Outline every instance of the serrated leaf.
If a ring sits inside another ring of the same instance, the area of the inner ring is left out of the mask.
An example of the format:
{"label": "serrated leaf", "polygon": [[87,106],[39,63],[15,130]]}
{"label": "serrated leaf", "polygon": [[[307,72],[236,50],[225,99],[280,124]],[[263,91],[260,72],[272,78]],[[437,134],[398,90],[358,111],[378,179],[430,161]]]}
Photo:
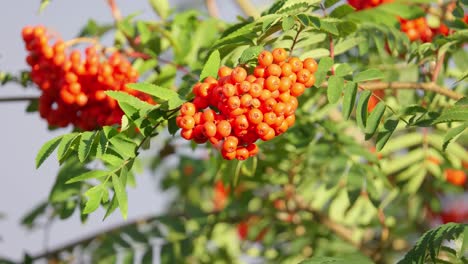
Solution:
{"label": "serrated leaf", "polygon": [[120,136],[115,136],[110,139],[109,141],[111,145],[115,148],[115,151],[121,155],[124,155],[128,157],[134,157],[135,155],[136,144],[128,138],[127,138],[121,134],[118,135]]}
{"label": "serrated leaf", "polygon": [[382,128],[377,135],[376,143],[376,147],[377,151],[381,151],[384,147],[388,141],[399,123],[398,120],[390,119],[389,119],[384,122],[384,124]]}
{"label": "serrated leaf", "polygon": [[465,232],[468,228],[468,225],[465,224],[449,223],[440,226],[436,228],[432,229],[427,232],[417,241],[415,245],[397,264],[415,263],[419,264],[426,263],[426,259],[430,257],[433,263],[436,263],[436,257],[439,251],[442,244],[445,240],[451,240],[455,239]]}
{"label": "serrated leaf", "polygon": [[84,195],[88,198],[84,209],[82,214],[88,214],[94,211],[99,207],[100,203],[105,191],[105,187],[101,184],[96,186],[95,186],[87,190]]}
{"label": "serrated leaf", "polygon": [[86,131],[88,132],[83,132],[81,135],[79,144],[78,149],[78,157],[79,161],[83,163],[88,157],[91,152],[94,142],[95,138],[98,133],[98,131]]}
{"label": "serrated leaf", "polygon": [[61,141],[57,151],[57,158],[60,164],[61,163],[62,163],[64,159],[72,150],[72,146],[76,144],[79,140],[81,133],[75,133],[72,133],[64,135]]}
{"label": "serrated leaf", "polygon": [[372,92],[368,90],[364,90],[360,95],[360,98],[359,98],[356,110],[356,121],[359,127],[363,130],[364,130],[366,126],[367,116],[367,105]]}
{"label": "serrated leaf", "polygon": [[451,130],[448,130],[444,137],[443,143],[442,147],[444,151],[445,151],[450,142],[456,137],[460,134],[463,133],[468,126],[468,123],[465,123],[461,125],[450,129]]}
{"label": "serrated leaf", "polygon": [[109,175],[110,173],[109,171],[97,170],[92,170],[75,177],[71,178],[70,180],[66,181],[66,184],[68,184],[83,181],[91,179],[95,179],[104,177]]}
{"label": "serrated leaf", "polygon": [[51,154],[57,147],[61,141],[63,137],[62,135],[54,138],[45,143],[41,148],[36,156],[35,160],[36,164],[36,169],[40,167],[42,164]]}
{"label": "serrated leaf", "polygon": [[436,124],[445,122],[462,121],[468,121],[468,107],[465,105],[456,105],[454,106],[449,108],[443,111],[438,118],[435,119],[432,123],[432,124]]}
{"label": "serrated leaf", "polygon": [[327,32],[336,36],[340,35],[337,27],[334,23],[328,22],[330,21],[321,20],[320,29],[323,31]]}
{"label": "serrated leaf", "polygon": [[290,16],[286,16],[288,17],[283,18],[282,23],[282,29],[283,31],[287,31],[291,29],[291,27],[292,29],[295,23],[295,21],[294,17]]}
{"label": "serrated leaf", "polygon": [[376,131],[385,111],[386,107],[385,103],[381,102],[379,102],[371,113],[367,119],[366,127],[365,132],[365,139],[367,140],[371,138],[374,134]]}
{"label": "serrated leaf", "polygon": [[318,48],[316,49],[310,50],[301,54],[299,57],[302,60],[309,57],[317,59],[318,58],[328,57],[330,55],[330,51],[328,49],[324,48]]}
{"label": "serrated leaf", "polygon": [[328,8],[332,6],[341,0],[325,0],[324,3],[325,8]]}
{"label": "serrated leaf", "polygon": [[380,11],[381,11],[410,20],[415,19],[419,17],[421,17],[425,15],[425,13],[423,9],[416,5],[410,5],[403,3],[389,3],[387,4],[381,5],[376,8]]}
{"label": "serrated leaf", "polygon": [[120,209],[122,215],[125,220],[127,218],[128,208],[127,194],[125,188],[125,187],[121,181],[121,180],[116,174],[112,174],[111,176],[114,189],[116,197],[117,197],[118,205]]}
{"label": "serrated leaf", "polygon": [[40,13],[50,4],[50,0],[41,0],[40,6],[39,9],[39,13]]}
{"label": "serrated leaf", "polygon": [[210,76],[216,78],[218,69],[219,69],[221,60],[220,56],[220,52],[218,50],[214,50],[210,55],[205,63],[200,75],[200,81],[203,81],[206,77]]}
{"label": "serrated leaf", "polygon": [[343,116],[345,119],[349,119],[349,117],[354,107],[357,91],[357,84],[353,82],[347,82],[344,87],[344,93],[342,109]]}
{"label": "serrated leaf", "polygon": [[[132,89],[146,93],[155,97],[161,101],[167,102],[169,109],[174,109],[178,107],[185,102],[178,94],[178,93],[172,90],[159,86],[153,84],[145,83],[131,83],[126,85]],[[150,105],[152,109],[155,106]]]}
{"label": "serrated leaf", "polygon": [[361,82],[373,80],[376,80],[384,78],[384,77],[383,73],[379,70],[375,69],[369,69],[364,71],[363,71],[356,74],[353,79],[356,82]]}
{"label": "serrated leaf", "polygon": [[332,76],[331,76],[328,81],[327,93],[327,97],[330,103],[336,103],[340,99],[344,85],[344,80],[342,77]]}
{"label": "serrated leaf", "polygon": [[[245,64],[250,61],[252,60],[256,60],[256,59],[261,52],[263,51],[264,47],[262,46],[253,46],[244,50],[239,59],[239,63],[241,64]],[[215,74],[214,78],[216,76]]]}

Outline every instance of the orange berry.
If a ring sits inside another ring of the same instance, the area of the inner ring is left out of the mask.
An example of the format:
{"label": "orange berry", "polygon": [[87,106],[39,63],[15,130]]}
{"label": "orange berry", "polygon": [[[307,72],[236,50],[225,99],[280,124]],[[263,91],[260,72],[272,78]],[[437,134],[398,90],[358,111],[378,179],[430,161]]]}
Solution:
{"label": "orange berry", "polygon": [[75,103],[75,96],[66,90],[64,89],[60,91],[60,97],[64,103],[68,104],[72,104]]}
{"label": "orange berry", "polygon": [[281,77],[280,81],[279,88],[278,88],[281,93],[285,92],[289,90],[292,84],[292,80],[290,78],[286,77]]}
{"label": "orange berry", "polygon": [[303,84],[307,83],[309,81],[311,74],[309,70],[305,69],[302,69],[298,71],[296,75],[297,75],[297,81]]}
{"label": "orange berry", "polygon": [[249,92],[250,95],[255,98],[260,96],[261,94],[263,89],[262,86],[256,83],[252,83]]}
{"label": "orange berry", "polygon": [[304,82],[305,87],[308,88],[312,87],[315,83],[316,79],[315,75],[312,74],[309,79],[305,84]]}
{"label": "orange berry", "polygon": [[265,89],[263,89],[260,96],[258,98],[262,101],[264,101],[270,98],[271,98],[271,92],[269,90]]}
{"label": "orange berry", "polygon": [[248,121],[252,124],[258,124],[263,121],[263,112],[256,108],[254,108],[250,110],[247,115]]}
{"label": "orange berry", "polygon": [[196,108],[194,104],[190,102],[185,102],[181,107],[180,111],[181,115],[186,115],[193,116],[195,114],[196,110]]}
{"label": "orange berry", "polygon": [[222,120],[218,122],[216,128],[217,133],[222,137],[226,137],[230,135],[231,133],[231,125],[228,121],[224,120]]}
{"label": "orange berry", "polygon": [[246,148],[249,152],[249,156],[253,156],[257,155],[257,154],[259,150],[258,146],[256,144],[252,143],[253,144],[249,144]]}
{"label": "orange berry", "polygon": [[206,137],[213,137],[215,136],[217,131],[217,126],[211,121],[207,121],[209,122],[204,123],[203,128],[203,132]]}
{"label": "orange berry", "polygon": [[294,83],[291,88],[290,91],[291,95],[296,97],[302,95],[304,93],[305,89],[305,88],[304,84],[300,83]]}
{"label": "orange berry", "polygon": [[280,79],[276,76],[269,76],[265,81],[265,88],[266,88],[271,91],[275,91],[279,89],[280,85]]}
{"label": "orange berry", "polygon": [[279,135],[287,131],[288,127],[289,129],[288,122],[284,120],[279,126],[275,129],[276,135]]}
{"label": "orange berry", "polygon": [[83,93],[78,93],[80,94],[76,95],[76,99],[75,97],[76,103],[77,105],[82,106],[86,105],[88,101],[88,96]]}
{"label": "orange berry", "polygon": [[222,78],[223,77],[225,77],[231,75],[232,71],[232,69],[226,66],[221,66],[218,70],[218,76]]}
{"label": "orange berry", "polygon": [[236,109],[240,107],[240,98],[237,96],[234,96],[230,97],[227,101],[227,106],[232,110]]}
{"label": "orange berry", "polygon": [[249,92],[249,91],[251,88],[251,83],[247,81],[243,81],[239,84],[238,85],[238,89],[239,93],[245,93]]}
{"label": "orange berry", "polygon": [[259,99],[257,98],[253,98],[251,101],[251,106],[255,108],[259,108],[261,105],[261,103]]}
{"label": "orange berry", "polygon": [[245,108],[250,107],[252,99],[253,99],[251,95],[249,94],[243,94],[240,99],[241,105],[241,106]]}
{"label": "orange berry", "polygon": [[275,131],[274,129],[270,127],[267,131],[266,134],[260,137],[263,141],[267,141],[273,139],[276,135],[275,136]]}
{"label": "orange berry", "polygon": [[259,135],[257,136],[260,136],[261,137],[265,135],[271,128],[267,123],[263,122],[262,122],[260,123],[256,126],[255,132]]}
{"label": "orange berry", "polygon": [[244,115],[240,115],[236,117],[233,124],[235,129],[244,130],[248,128],[249,126],[249,122],[246,116]]}
{"label": "orange berry", "polygon": [[191,140],[193,137],[193,129],[182,129],[181,132],[181,137],[187,140]]}
{"label": "orange berry", "polygon": [[295,57],[291,57],[288,61],[289,64],[291,65],[292,69],[293,72],[297,72],[303,69],[303,64],[301,60],[299,58]]}
{"label": "orange berry", "polygon": [[273,61],[276,63],[278,63],[286,60],[288,56],[288,55],[285,49],[281,48],[277,48],[272,51]]}
{"label": "orange berry", "polygon": [[228,152],[223,149],[222,149],[221,153],[223,158],[227,160],[234,160],[232,159],[236,158],[236,151],[230,152]]}
{"label": "orange berry", "polygon": [[231,79],[236,82],[239,83],[245,80],[247,73],[245,69],[241,67],[238,67],[234,68],[231,74]]}
{"label": "orange berry", "polygon": [[234,152],[236,151],[238,143],[239,142],[237,137],[233,136],[227,136],[225,140],[222,147],[223,150],[229,153]]}
{"label": "orange berry", "polygon": [[253,83],[256,79],[256,78],[258,78],[253,75],[249,75],[246,77],[246,81],[251,82],[249,83]]}
{"label": "orange berry", "polygon": [[210,109],[205,109],[202,114],[201,119],[201,123],[209,122],[213,122],[215,120],[216,116],[216,112],[214,110]]}
{"label": "orange berry", "polygon": [[236,159],[240,160],[244,160],[248,158],[249,156],[249,152],[245,147],[241,147],[236,150]]}
{"label": "orange berry", "polygon": [[277,102],[275,99],[270,97],[269,99],[268,97],[268,99],[264,101],[262,108],[262,110],[265,110],[266,112],[273,111],[274,107],[276,106]]}
{"label": "orange berry", "polygon": [[455,185],[462,186],[466,183],[467,177],[464,171],[463,170],[451,169],[446,169],[444,172],[446,180],[451,183]]}
{"label": "orange berry", "polygon": [[263,67],[267,67],[273,63],[273,56],[271,52],[264,50],[258,56],[258,61],[259,65]]}
{"label": "orange berry", "polygon": [[281,67],[277,64],[270,64],[266,69],[266,76],[281,76],[282,71]]}
{"label": "orange berry", "polygon": [[260,77],[264,77],[265,75],[265,69],[264,67],[259,65],[254,68],[254,73],[253,71],[254,76],[258,78]]}
{"label": "orange berry", "polygon": [[281,76],[288,76],[293,73],[291,64],[290,64],[286,62],[281,65]]}
{"label": "orange berry", "polygon": [[289,127],[292,127],[294,125],[296,118],[294,114],[290,115],[285,118],[285,120],[288,124]]}
{"label": "orange berry", "polygon": [[312,58],[306,58],[303,62],[303,67],[311,72],[312,74],[316,72],[318,67],[318,65],[316,61]]}
{"label": "orange berry", "polygon": [[193,117],[188,115],[186,116],[182,116],[182,117],[179,122],[178,125],[180,128],[188,130],[189,129],[191,129],[195,127],[195,121]]}
{"label": "orange berry", "polygon": [[266,112],[268,113],[264,113],[263,118],[263,122],[264,122],[270,126],[276,123],[277,119],[277,115],[273,112]]}

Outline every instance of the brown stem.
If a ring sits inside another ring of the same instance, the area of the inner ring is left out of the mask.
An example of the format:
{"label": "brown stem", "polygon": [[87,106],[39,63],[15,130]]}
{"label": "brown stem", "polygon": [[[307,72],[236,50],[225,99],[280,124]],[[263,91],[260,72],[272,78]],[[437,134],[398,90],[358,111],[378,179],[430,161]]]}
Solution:
{"label": "brown stem", "polygon": [[236,1],[238,5],[241,9],[247,16],[251,16],[255,18],[259,17],[260,15],[258,11],[252,3],[248,0],[236,0]]}
{"label": "brown stem", "polygon": [[458,100],[464,97],[464,95],[458,93],[441,86],[440,86],[435,83],[431,82],[427,83],[407,82],[369,82],[367,83],[360,84],[360,88],[367,90],[374,91],[372,90],[393,89],[397,90],[402,89],[412,89],[416,90],[419,89],[434,92],[448,97],[455,100]]}
{"label": "brown stem", "polygon": [[114,19],[114,20],[119,21],[122,19],[121,13],[115,1],[116,0],[107,0],[107,2],[111,10],[112,15]]}
{"label": "brown stem", "polygon": [[290,56],[292,56],[294,48],[296,44],[300,33],[303,29],[303,28],[301,25],[297,32],[294,39],[290,49]]}
{"label": "brown stem", "polygon": [[215,0],[205,0],[206,5],[209,13],[211,17],[220,18],[220,14]]}
{"label": "brown stem", "polygon": [[81,38],[76,38],[69,40],[64,43],[66,47],[74,46],[74,45],[82,43],[89,43],[95,45],[99,45],[99,43],[97,39],[85,37],[79,37]]}
{"label": "brown stem", "polygon": [[[441,54],[437,60],[436,65],[433,72],[432,77],[432,82],[436,82],[441,70],[445,57],[445,53]],[[438,53],[440,52],[439,50]]]}

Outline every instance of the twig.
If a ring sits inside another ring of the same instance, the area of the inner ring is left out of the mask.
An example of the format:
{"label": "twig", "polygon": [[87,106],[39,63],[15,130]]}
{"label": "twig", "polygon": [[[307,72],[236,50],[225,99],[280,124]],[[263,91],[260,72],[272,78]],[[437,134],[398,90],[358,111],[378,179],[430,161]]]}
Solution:
{"label": "twig", "polygon": [[248,0],[236,0],[236,1],[238,5],[241,9],[247,16],[251,16],[255,18],[258,18],[260,15],[258,11],[252,3]]}
{"label": "twig", "polygon": [[373,91],[376,90],[389,89],[393,89],[397,90],[402,89],[412,89],[416,90],[419,89],[434,92],[448,97],[455,100],[459,100],[465,96],[463,95],[438,85],[432,82],[427,83],[407,82],[371,82],[367,83],[359,84],[362,89]]}
{"label": "twig", "polygon": [[205,3],[207,7],[209,13],[211,17],[219,18],[220,16],[219,10],[218,8],[215,0],[205,0]]}
{"label": "twig", "polygon": [[112,15],[114,19],[114,20],[119,21],[122,19],[121,13],[115,1],[116,0],[107,0],[107,2],[111,10]]}
{"label": "twig", "polygon": [[[432,74],[431,81],[432,79],[432,82],[436,83],[436,82],[441,70],[443,62],[444,62],[445,56],[446,53],[442,53],[442,54],[437,60],[436,65]],[[437,53],[438,53],[441,51],[439,50]]]}
{"label": "twig", "polygon": [[83,37],[78,37],[80,38],[75,38],[67,41],[64,43],[66,47],[74,46],[74,45],[82,43],[90,43],[94,45],[100,45],[97,39],[93,38]]}
{"label": "twig", "polygon": [[294,48],[297,42],[297,40],[301,31],[303,30],[303,28],[301,25],[297,32],[292,44],[290,50],[290,55],[294,54],[293,53]]}
{"label": "twig", "polygon": [[31,97],[26,96],[24,97],[16,97],[0,98],[0,102],[19,102],[30,101],[38,99],[40,99],[36,96],[29,96]]}
{"label": "twig", "polygon": [[[330,57],[333,61],[335,56],[334,51],[334,47],[333,38],[331,34],[329,32],[328,37],[329,35],[329,41]],[[321,10],[322,8],[323,16],[326,17],[327,15],[327,14],[325,6],[322,4],[320,4]],[[333,67],[331,69],[331,74],[334,75],[335,73],[335,71]]]}

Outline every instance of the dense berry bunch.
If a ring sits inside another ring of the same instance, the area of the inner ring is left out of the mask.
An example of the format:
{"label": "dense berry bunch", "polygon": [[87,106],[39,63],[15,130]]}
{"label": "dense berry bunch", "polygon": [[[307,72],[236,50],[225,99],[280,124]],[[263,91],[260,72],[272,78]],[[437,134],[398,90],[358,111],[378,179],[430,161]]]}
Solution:
{"label": "dense berry bunch", "polygon": [[393,2],[393,0],[348,0],[348,3],[355,8],[357,9],[355,10],[360,10],[364,9],[373,8],[382,4],[386,3]]}
{"label": "dense berry bunch", "polygon": [[252,74],[248,74],[247,69],[240,66],[233,69],[223,66],[218,70],[219,79],[208,77],[202,82],[196,84],[193,88],[195,99],[182,105],[180,114],[177,118],[177,123],[181,130],[182,137],[200,144],[209,141],[220,150],[224,158],[230,160],[235,159],[244,160],[257,154],[258,148],[255,142],[259,139],[265,141],[270,140],[283,133],[295,123],[295,111],[298,106],[297,97],[304,93],[305,89],[314,85],[315,81],[314,73],[317,69],[317,64],[314,59],[308,58],[302,61],[296,57],[289,57],[285,49],[279,48],[272,52],[266,51],[261,52],[258,57],[258,66],[252,69]]}
{"label": "dense berry bunch", "polygon": [[413,20],[407,20],[400,18],[401,27],[401,31],[405,33],[411,41],[415,41],[419,40],[423,42],[431,42],[433,38],[437,35],[442,35],[446,36],[449,34],[449,30],[447,26],[443,24],[440,25],[439,28],[430,28],[425,17],[421,17]]}
{"label": "dense berry bunch", "polygon": [[64,41],[58,40],[52,45],[48,44],[50,40],[45,28],[41,26],[35,27],[24,27],[22,34],[28,53],[27,62],[31,67],[31,79],[42,91],[39,101],[39,110],[41,117],[47,120],[49,125],[53,126],[64,127],[71,124],[83,130],[91,130],[106,125],[119,124],[123,113],[114,99],[107,96],[103,91],[110,90],[119,90],[124,91],[150,103],[154,103],[150,97],[126,87],[127,83],[136,82],[138,78],[138,73],[122,55],[117,52],[108,57],[99,53],[95,47],[91,46],[86,49],[84,59],[79,50],[74,50],[68,53]]}

